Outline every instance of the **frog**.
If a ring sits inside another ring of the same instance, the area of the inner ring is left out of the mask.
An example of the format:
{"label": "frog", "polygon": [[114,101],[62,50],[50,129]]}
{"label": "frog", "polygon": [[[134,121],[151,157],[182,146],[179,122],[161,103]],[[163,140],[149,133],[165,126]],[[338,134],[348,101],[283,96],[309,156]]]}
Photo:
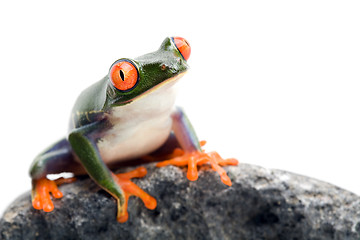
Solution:
{"label": "frog", "polygon": [[227,165],[237,165],[238,161],[234,158],[224,159],[216,152],[206,152],[203,148],[205,142],[199,140],[189,119],[182,108],[175,106],[176,92],[175,84],[187,73],[189,68],[188,61],[191,51],[190,43],[182,37],[167,37],[156,51],[134,58],[120,58],[112,64],[106,76],[83,91],[76,101],[72,110],[67,135],[53,144],[36,156],[32,163],[29,171],[32,181],[32,205],[35,209],[50,212],[54,210],[53,198],[61,198],[64,194],[59,190],[59,185],[74,181],[75,177],[52,179],[48,176],[55,174],[71,173],[75,176],[88,175],[99,187],[107,192],[116,200],[117,206],[116,220],[122,224],[129,219],[127,208],[129,196],[139,197],[147,208],[151,210],[155,209],[157,205],[156,199],[136,185],[131,179],[145,177],[147,173],[146,167],[142,166],[125,173],[115,173],[112,166],[116,166],[116,163],[130,162],[139,159],[161,159],[155,166],[162,167],[170,165],[182,167],[188,167],[186,176],[191,181],[196,181],[198,177],[198,167],[205,164],[210,165],[212,170],[216,171],[224,184],[231,186],[231,181],[223,167]]}

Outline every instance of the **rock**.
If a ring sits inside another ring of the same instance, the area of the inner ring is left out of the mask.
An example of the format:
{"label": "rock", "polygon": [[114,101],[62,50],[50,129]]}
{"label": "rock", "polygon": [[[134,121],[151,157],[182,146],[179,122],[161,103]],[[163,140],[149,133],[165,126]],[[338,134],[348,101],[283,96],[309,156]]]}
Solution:
{"label": "rock", "polygon": [[139,199],[130,197],[129,208],[129,220],[123,224],[118,223],[115,216],[116,208],[115,201],[109,194],[102,190],[88,178],[84,177],[74,183],[63,185],[60,188],[64,194],[64,198],[54,200],[55,210],[49,213],[34,210],[31,206],[29,192],[22,195],[9,206],[0,221],[0,239],[7,239],[247,239],[270,239],[299,240],[360,239],[360,197],[327,183],[278,170],[270,170],[246,164],[226,168],[233,183],[232,187],[225,186],[214,172],[202,167],[197,182],[190,182],[185,177],[185,170],[174,167],[157,168],[152,164],[146,166],[149,174],[144,178],[133,181],[157,199],[158,205],[155,210],[147,210]]}

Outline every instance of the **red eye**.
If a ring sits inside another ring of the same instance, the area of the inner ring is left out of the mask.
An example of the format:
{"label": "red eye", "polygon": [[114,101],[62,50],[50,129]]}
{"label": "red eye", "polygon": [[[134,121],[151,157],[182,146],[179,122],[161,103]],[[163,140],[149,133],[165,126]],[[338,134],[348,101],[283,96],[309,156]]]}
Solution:
{"label": "red eye", "polygon": [[125,91],[129,90],[135,86],[138,80],[138,71],[134,64],[128,61],[124,60],[120,60],[115,62],[112,66],[110,70],[109,76],[111,81],[115,88],[119,89],[117,90]]}
{"label": "red eye", "polygon": [[189,44],[184,38],[180,37],[173,37],[173,41],[175,44],[177,48],[180,52],[184,59],[187,61],[189,57],[191,52],[191,48]]}

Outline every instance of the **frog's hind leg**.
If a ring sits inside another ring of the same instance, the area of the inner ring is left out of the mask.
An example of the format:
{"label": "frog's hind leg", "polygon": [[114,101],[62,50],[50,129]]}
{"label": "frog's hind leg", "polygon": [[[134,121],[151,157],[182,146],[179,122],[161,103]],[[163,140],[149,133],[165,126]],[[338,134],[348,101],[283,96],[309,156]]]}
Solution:
{"label": "frog's hind leg", "polygon": [[66,182],[70,182],[74,180],[74,178],[70,179],[60,179],[55,181],[47,179],[47,174],[55,174],[65,172],[81,172],[82,167],[74,160],[74,156],[71,149],[69,142],[64,138],[48,148],[47,150],[37,156],[33,162],[30,169],[30,175],[32,179],[32,204],[35,209],[43,210],[49,212],[53,210],[54,206],[52,202],[50,197],[50,193],[56,198],[62,198],[62,193],[58,189],[57,185]]}

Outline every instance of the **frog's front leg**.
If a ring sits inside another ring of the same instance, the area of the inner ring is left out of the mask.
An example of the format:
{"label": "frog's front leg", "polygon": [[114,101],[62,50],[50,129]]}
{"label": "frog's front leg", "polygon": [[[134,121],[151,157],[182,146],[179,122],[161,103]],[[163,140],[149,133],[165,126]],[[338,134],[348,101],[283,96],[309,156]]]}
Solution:
{"label": "frog's front leg", "polygon": [[180,151],[177,148],[174,152],[175,157],[169,160],[164,161],[157,164],[158,167],[162,167],[167,165],[188,166],[187,178],[192,181],[197,180],[198,176],[197,166],[209,163],[214,171],[218,172],[223,183],[229,186],[232,184],[230,179],[227,175],[225,170],[220,166],[229,165],[237,165],[238,161],[232,158],[228,159],[222,159],[218,153],[216,152],[205,153],[200,146],[206,143],[201,144],[198,139],[194,130],[189,120],[181,108],[177,108],[172,115],[173,121],[173,131],[183,151],[182,155],[178,157]]}
{"label": "frog's front leg", "polygon": [[114,197],[117,201],[117,220],[120,222],[124,222],[128,219],[127,206],[127,200],[130,195],[134,195],[140,197],[143,201],[146,207],[153,210],[156,206],[156,200],[130,181],[131,178],[136,177],[143,177],[146,173],[146,169],[141,167],[129,173],[119,174],[113,174],[104,163],[100,155],[96,142],[99,138],[97,134],[99,130],[103,129],[104,121],[99,121],[79,128],[72,131],[69,136],[69,141],[73,150],[80,160],[87,172],[95,182]]}

